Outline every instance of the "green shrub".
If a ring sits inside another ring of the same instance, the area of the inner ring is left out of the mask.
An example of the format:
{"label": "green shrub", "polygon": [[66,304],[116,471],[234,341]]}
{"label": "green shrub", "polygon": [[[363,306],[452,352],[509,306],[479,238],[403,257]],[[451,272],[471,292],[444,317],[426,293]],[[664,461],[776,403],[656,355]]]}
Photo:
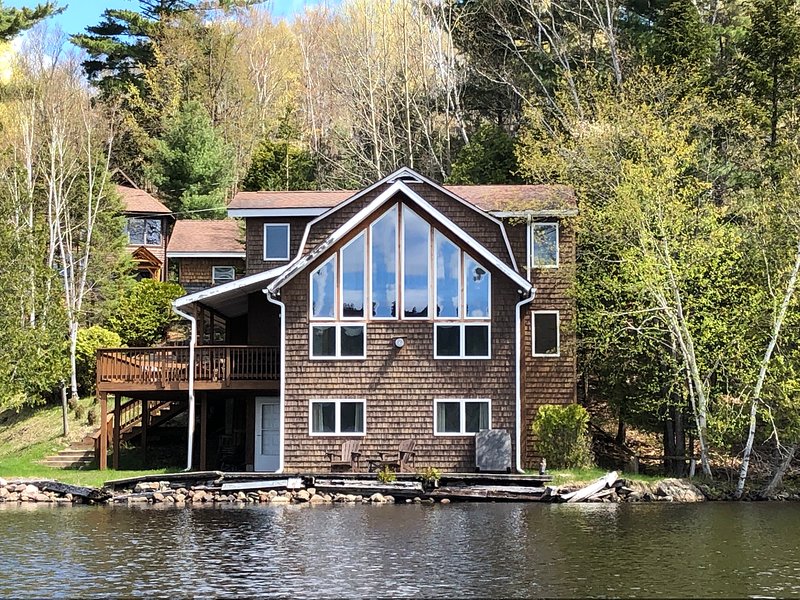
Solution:
{"label": "green shrub", "polygon": [[128,294],[119,301],[109,317],[107,325],[110,329],[118,334],[125,345],[133,347],[144,347],[154,345],[163,341],[170,326],[180,320],[172,311],[171,302],[183,295],[184,291],[179,284],[145,279],[136,283]]}
{"label": "green shrub", "polygon": [[391,483],[396,481],[396,474],[389,466],[385,466],[377,472],[377,480],[381,483]]}
{"label": "green shrub", "polygon": [[94,390],[96,366],[96,352],[99,348],[118,347],[123,346],[119,334],[96,325],[78,331],[76,351],[76,363],[79,388],[85,397]]}
{"label": "green shrub", "polygon": [[539,452],[546,460],[549,467],[556,468],[580,468],[589,466],[591,462],[590,440],[586,430],[589,422],[589,414],[582,406],[575,404],[568,405],[547,405],[540,407],[532,426],[533,433],[537,440],[537,448]]}

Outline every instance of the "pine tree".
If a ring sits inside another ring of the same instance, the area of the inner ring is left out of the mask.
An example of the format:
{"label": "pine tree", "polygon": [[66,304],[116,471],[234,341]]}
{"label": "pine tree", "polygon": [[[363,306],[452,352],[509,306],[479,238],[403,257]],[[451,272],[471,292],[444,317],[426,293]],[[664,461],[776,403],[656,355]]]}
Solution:
{"label": "pine tree", "polygon": [[42,20],[53,15],[58,14],[64,10],[63,8],[57,8],[55,3],[49,1],[34,8],[4,8],[0,1],[0,41],[7,41],[15,37],[20,33],[32,27]]}

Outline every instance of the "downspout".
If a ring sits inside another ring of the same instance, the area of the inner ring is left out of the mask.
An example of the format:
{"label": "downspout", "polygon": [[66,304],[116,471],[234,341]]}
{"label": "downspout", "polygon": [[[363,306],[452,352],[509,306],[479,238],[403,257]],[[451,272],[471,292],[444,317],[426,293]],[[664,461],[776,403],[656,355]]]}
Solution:
{"label": "downspout", "polygon": [[530,211],[527,212],[526,237],[526,242],[527,247],[526,256],[526,277],[530,282],[531,278],[531,266],[532,244],[533,243],[532,236],[531,228],[532,222],[532,215]]}
{"label": "downspout", "polygon": [[187,466],[185,471],[191,471],[193,459],[193,441],[195,425],[195,402],[194,385],[195,363],[195,353],[197,330],[196,318],[189,314],[178,309],[173,302],[172,308],[174,313],[190,321],[191,325],[191,333],[189,343],[188,388],[189,407],[188,426],[187,461]]}
{"label": "downspout", "polygon": [[516,435],[515,454],[516,471],[521,474],[525,472],[522,467],[521,448],[522,408],[522,387],[521,382],[522,378],[521,367],[521,356],[523,339],[521,324],[521,307],[532,302],[535,296],[535,289],[531,288],[528,297],[523,299],[516,304],[516,392],[515,431]]}
{"label": "downspout", "polygon": [[284,460],[285,404],[285,342],[286,338],[285,323],[285,304],[277,299],[277,295],[265,288],[263,291],[268,301],[273,304],[278,306],[280,310],[280,355],[279,378],[280,376],[279,391],[280,436],[279,451],[279,466],[276,472],[282,473],[284,469]]}

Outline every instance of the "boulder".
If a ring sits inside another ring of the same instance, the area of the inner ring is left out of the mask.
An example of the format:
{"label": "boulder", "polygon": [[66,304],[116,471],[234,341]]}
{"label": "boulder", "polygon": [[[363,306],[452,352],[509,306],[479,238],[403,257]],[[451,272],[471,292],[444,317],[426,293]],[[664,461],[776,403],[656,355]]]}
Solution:
{"label": "boulder", "polygon": [[7,482],[5,479],[1,478],[0,479],[0,487],[4,487],[3,488],[7,486]]}
{"label": "boulder", "polygon": [[38,493],[31,497],[37,502],[52,502],[54,499],[50,496],[44,493]]}
{"label": "boulder", "polygon": [[30,484],[29,484],[21,491],[25,494],[32,497],[33,497],[41,492],[40,491],[38,487],[34,485]]}
{"label": "boulder", "polygon": [[310,497],[309,502],[312,504],[316,504],[323,503],[326,501],[324,497],[318,494],[315,494]]}
{"label": "boulder", "polygon": [[313,497],[316,493],[316,489],[313,487],[308,487],[307,490],[310,496]]}
{"label": "boulder", "polygon": [[153,500],[155,503],[159,503],[164,502],[165,498],[164,494],[160,492],[155,492],[153,495]]}
{"label": "boulder", "polygon": [[19,500],[19,494],[16,492],[12,492],[7,496],[6,500],[10,502],[14,502]]}
{"label": "boulder", "polygon": [[295,493],[295,499],[299,502],[307,502],[311,499],[311,494],[306,490],[300,490]]}
{"label": "boulder", "polygon": [[182,493],[178,492],[175,496],[175,502],[177,503],[181,503],[185,502],[186,498],[186,495]]}
{"label": "boulder", "polygon": [[671,497],[671,501],[689,503],[706,501],[706,497],[695,485],[687,481],[678,479],[666,479],[659,482],[656,491],[656,495],[662,497]]}
{"label": "boulder", "polygon": [[376,493],[371,496],[370,495],[369,501],[373,503],[384,503],[385,499],[383,495],[379,493]]}
{"label": "boulder", "polygon": [[278,495],[273,498],[272,498],[271,502],[277,504],[288,504],[291,500],[290,496],[286,495]]}
{"label": "boulder", "polygon": [[0,498],[6,498],[10,493],[7,488],[3,487],[0,487]]}
{"label": "boulder", "polygon": [[26,487],[27,487],[26,484],[25,484],[20,483],[13,486],[13,491],[17,493],[21,493],[25,491]]}
{"label": "boulder", "polygon": [[247,500],[247,496],[244,492],[240,491],[241,492],[238,492],[236,497],[237,501],[244,502],[248,501]]}
{"label": "boulder", "polygon": [[386,503],[393,503],[395,502],[395,498],[394,497],[390,495],[383,496]]}
{"label": "boulder", "polygon": [[450,499],[446,498],[442,498],[440,501],[440,504],[448,504],[451,502]]}

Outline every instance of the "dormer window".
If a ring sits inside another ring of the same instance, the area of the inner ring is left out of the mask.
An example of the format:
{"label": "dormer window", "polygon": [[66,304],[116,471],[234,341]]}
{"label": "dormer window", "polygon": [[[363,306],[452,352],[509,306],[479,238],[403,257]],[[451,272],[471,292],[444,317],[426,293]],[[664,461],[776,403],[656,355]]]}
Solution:
{"label": "dormer window", "polygon": [[531,224],[531,265],[535,268],[557,268],[559,265],[559,230],[558,223],[552,222],[536,222]]}
{"label": "dormer window", "polygon": [[264,225],[264,261],[285,261],[289,260],[290,254],[290,226],[288,223],[276,224],[268,223]]}
{"label": "dormer window", "polygon": [[137,245],[156,246],[161,245],[162,239],[162,222],[160,218],[141,218],[129,217],[127,220],[126,232],[127,232],[129,245]]}

